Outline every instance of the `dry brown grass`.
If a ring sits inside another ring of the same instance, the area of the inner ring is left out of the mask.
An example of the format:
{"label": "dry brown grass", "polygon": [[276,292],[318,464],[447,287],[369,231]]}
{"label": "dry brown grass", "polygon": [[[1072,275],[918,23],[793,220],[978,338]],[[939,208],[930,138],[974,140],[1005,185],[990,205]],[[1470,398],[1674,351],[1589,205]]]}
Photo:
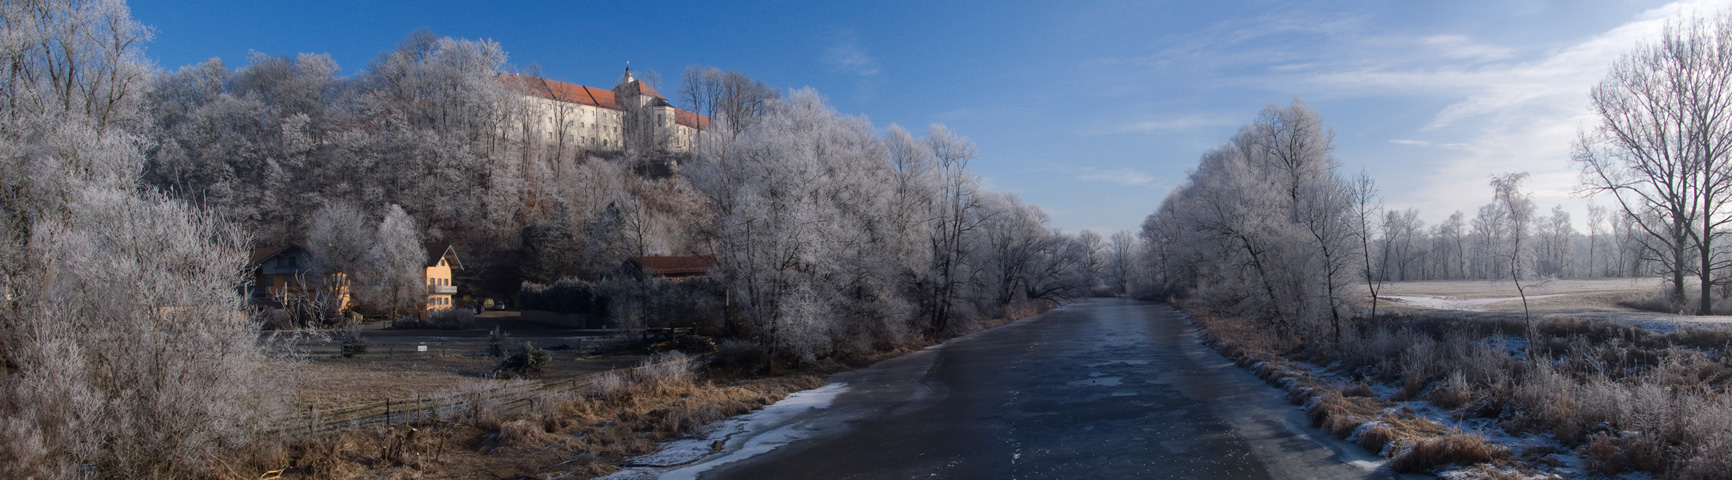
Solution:
{"label": "dry brown grass", "polygon": [[[340,358],[314,358],[294,365],[295,372],[301,379],[296,402],[300,408],[310,405],[322,408],[383,400],[433,396],[485,377],[498,363],[497,359],[454,355],[399,353],[396,357],[388,358],[376,356],[350,359]],[[553,352],[555,360],[539,378],[546,379],[566,378],[633,366],[645,358],[640,355],[583,355],[568,351]]]}
{"label": "dry brown grass", "polygon": [[1453,372],[1442,382],[1434,388],[1427,394],[1426,399],[1432,403],[1443,408],[1454,409],[1468,405],[1475,400],[1476,390],[1468,383],[1464,374],[1459,370]]}
{"label": "dry brown grass", "polygon": [[[1450,463],[1465,466],[1509,457],[1508,452],[1486,442],[1480,436],[1453,431],[1375,396],[1367,384],[1359,383],[1344,386],[1322,381],[1308,370],[1275,352],[1284,352],[1314,355],[1274,336],[1270,331],[1243,320],[1196,314],[1192,318],[1203,327],[1205,338],[1225,355],[1270,384],[1285,389],[1289,402],[1305,405],[1307,415],[1313,426],[1339,438],[1347,439],[1374,453],[1398,456],[1393,460],[1408,468],[1423,470]],[[1413,339],[1392,339],[1388,349],[1398,358],[1407,358],[1406,373],[1395,378],[1423,378],[1439,368],[1430,364],[1447,352],[1437,344],[1415,349]],[[1415,395],[1428,384],[1421,382],[1418,387],[1409,387]]]}
{"label": "dry brown grass", "polygon": [[431,423],[411,428],[349,430],[293,443],[287,454],[290,478],[390,478],[395,477],[490,478],[547,477],[565,475],[582,477],[604,475],[616,470],[623,459],[653,452],[659,443],[684,436],[713,421],[753,411],[797,391],[822,386],[823,379],[808,375],[730,380],[724,383],[696,379],[683,371],[653,369],[635,376],[609,395],[546,394],[534,401],[536,407],[508,418],[485,414],[472,421]]}
{"label": "dry brown grass", "polygon": [[1445,465],[1456,465],[1465,466],[1491,462],[1510,457],[1508,449],[1490,442],[1480,435],[1456,432],[1443,436],[1417,440],[1392,460],[1390,467],[1397,472],[1409,473],[1429,471]]}
{"label": "dry brown grass", "polygon": [[1400,437],[1400,432],[1394,427],[1389,424],[1381,422],[1373,422],[1362,425],[1355,433],[1355,443],[1368,451],[1381,455],[1385,455],[1385,448]]}
{"label": "dry brown grass", "polygon": [[1658,472],[1663,470],[1666,465],[1665,445],[1661,444],[1646,436],[1637,436],[1629,438],[1598,433],[1587,446],[1589,471],[1608,476],[1627,471],[1639,471]]}
{"label": "dry brown grass", "polygon": [[1334,391],[1325,391],[1322,395],[1316,396],[1308,406],[1307,414],[1313,427],[1317,427],[1339,438],[1346,438],[1362,425],[1378,417],[1383,403],[1373,398],[1357,397],[1345,397]]}

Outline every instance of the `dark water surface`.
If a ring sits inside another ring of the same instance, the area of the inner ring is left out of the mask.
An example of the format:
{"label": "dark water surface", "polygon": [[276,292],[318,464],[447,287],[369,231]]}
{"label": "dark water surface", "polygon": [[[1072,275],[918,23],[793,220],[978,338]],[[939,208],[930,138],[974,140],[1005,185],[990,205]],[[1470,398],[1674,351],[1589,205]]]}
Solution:
{"label": "dark water surface", "polygon": [[882,478],[1181,478],[1242,479],[1291,478],[1388,478],[1371,457],[1305,426],[1303,414],[1279,400],[1279,393],[1197,343],[1195,331],[1178,311],[1166,305],[1111,299],[1077,304],[835,378],[851,387],[832,406],[809,420],[814,435],[751,458],[714,467],[701,478],[766,479],[791,478],[877,479]]}

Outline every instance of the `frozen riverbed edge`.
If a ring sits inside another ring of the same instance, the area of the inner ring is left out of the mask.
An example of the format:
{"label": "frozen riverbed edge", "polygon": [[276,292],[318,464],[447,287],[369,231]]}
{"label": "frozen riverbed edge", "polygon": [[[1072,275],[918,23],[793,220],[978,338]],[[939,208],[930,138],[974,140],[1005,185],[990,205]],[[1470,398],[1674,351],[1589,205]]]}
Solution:
{"label": "frozen riverbed edge", "polygon": [[756,412],[718,421],[703,428],[703,438],[685,439],[664,443],[658,452],[627,459],[625,468],[613,474],[599,478],[604,480],[689,479],[718,466],[763,454],[804,437],[807,433],[797,420],[805,414],[830,407],[835,398],[848,390],[847,383],[833,383],[818,388],[797,392]]}

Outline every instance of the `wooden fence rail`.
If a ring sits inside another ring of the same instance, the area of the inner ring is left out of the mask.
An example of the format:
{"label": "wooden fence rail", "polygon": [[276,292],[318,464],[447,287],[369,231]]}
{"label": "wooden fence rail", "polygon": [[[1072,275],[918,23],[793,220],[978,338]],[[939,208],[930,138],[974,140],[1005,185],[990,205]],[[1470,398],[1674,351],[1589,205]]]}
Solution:
{"label": "wooden fence rail", "polygon": [[583,395],[595,394],[595,381],[607,375],[633,376],[644,370],[664,368],[677,363],[688,369],[700,362],[699,358],[688,359],[614,370],[552,381],[516,381],[476,391],[426,395],[324,408],[310,406],[274,423],[276,432],[313,434],[376,424],[419,423],[439,420],[478,419],[485,415],[507,415],[531,410],[536,400],[549,393],[568,392]]}

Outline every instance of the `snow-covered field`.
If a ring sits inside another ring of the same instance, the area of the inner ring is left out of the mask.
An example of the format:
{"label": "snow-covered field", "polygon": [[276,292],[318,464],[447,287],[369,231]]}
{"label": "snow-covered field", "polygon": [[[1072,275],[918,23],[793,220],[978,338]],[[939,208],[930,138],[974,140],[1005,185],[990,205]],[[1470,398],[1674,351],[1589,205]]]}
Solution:
{"label": "snow-covered field", "polygon": [[[1380,296],[1416,296],[1450,298],[1463,300],[1518,297],[1514,283],[1508,280],[1452,280],[1448,281],[1414,281],[1385,283],[1380,290]],[[1576,279],[1528,280],[1522,283],[1529,297],[1548,295],[1588,296],[1599,295],[1634,295],[1658,292],[1662,286],[1662,280],[1658,278],[1609,278],[1605,279]]]}
{"label": "snow-covered field", "polygon": [[[1667,332],[1680,326],[1732,324],[1732,316],[1689,316],[1643,311],[1621,306],[1617,303],[1633,298],[1660,293],[1665,283],[1659,278],[1616,278],[1608,279],[1537,280],[1524,282],[1528,307],[1535,316],[1541,317],[1555,315],[1610,320]],[[1385,282],[1379,292],[1379,309],[1383,311],[1407,309],[1502,313],[1521,313],[1523,309],[1522,299],[1511,281],[1459,280],[1452,281]]]}
{"label": "snow-covered field", "polygon": [[[1659,292],[1662,286],[1661,280],[1656,278],[1620,279],[1535,280],[1523,282],[1530,308],[1536,312],[1563,313],[1634,311],[1616,304],[1621,301],[1634,297]],[[1378,296],[1397,305],[1434,309],[1520,312],[1522,308],[1520,293],[1510,281],[1461,280],[1457,281],[1435,281],[1391,282],[1383,285]]]}

